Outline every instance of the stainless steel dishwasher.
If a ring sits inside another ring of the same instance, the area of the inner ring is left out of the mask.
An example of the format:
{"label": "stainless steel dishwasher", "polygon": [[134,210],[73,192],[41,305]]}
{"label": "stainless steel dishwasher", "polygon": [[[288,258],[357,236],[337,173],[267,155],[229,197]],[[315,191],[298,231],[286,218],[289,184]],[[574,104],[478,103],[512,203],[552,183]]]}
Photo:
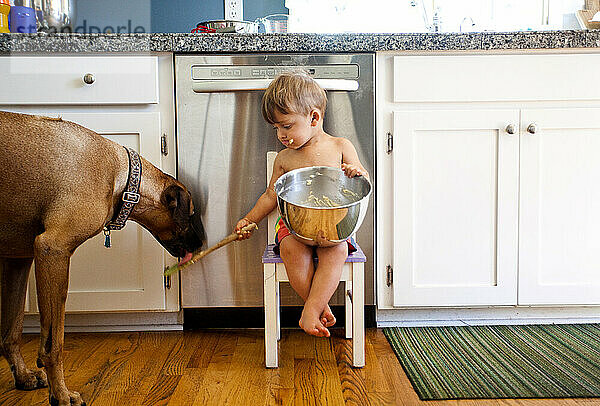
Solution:
{"label": "stainless steel dishwasher", "polygon": [[[178,178],[191,189],[194,202],[199,202],[209,246],[231,233],[235,224],[254,204],[266,186],[266,152],[284,149],[277,140],[273,128],[262,119],[260,104],[264,90],[275,76],[282,71],[301,68],[309,72],[327,91],[328,103],[324,119],[324,130],[329,134],[348,138],[354,143],[363,164],[375,182],[374,155],[375,134],[374,111],[374,54],[297,54],[291,55],[277,54],[253,55],[175,55],[176,85]],[[261,258],[267,239],[266,218],[249,240],[228,245],[204,258],[181,273],[182,306],[186,308],[203,307],[258,307],[263,305],[263,272]],[[369,259],[366,265],[366,304],[374,304],[374,209],[373,192],[368,213],[356,238]],[[281,286],[281,304],[302,304],[300,298],[287,286]],[[339,289],[332,299],[331,304],[343,304],[343,296]]]}

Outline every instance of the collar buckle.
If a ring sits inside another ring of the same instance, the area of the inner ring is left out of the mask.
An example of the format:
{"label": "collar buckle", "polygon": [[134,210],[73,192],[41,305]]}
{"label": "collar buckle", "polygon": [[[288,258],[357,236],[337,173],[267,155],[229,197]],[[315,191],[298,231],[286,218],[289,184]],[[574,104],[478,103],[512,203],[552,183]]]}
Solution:
{"label": "collar buckle", "polygon": [[135,204],[139,202],[140,198],[140,197],[139,193],[131,192],[127,191],[123,193],[122,200],[125,202]]}

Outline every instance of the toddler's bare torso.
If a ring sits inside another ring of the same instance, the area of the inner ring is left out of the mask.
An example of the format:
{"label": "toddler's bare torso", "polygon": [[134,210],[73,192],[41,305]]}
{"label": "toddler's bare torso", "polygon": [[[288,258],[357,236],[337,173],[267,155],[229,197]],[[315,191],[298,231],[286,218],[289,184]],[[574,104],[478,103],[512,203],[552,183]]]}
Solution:
{"label": "toddler's bare torso", "polygon": [[287,148],[280,152],[281,156],[282,168],[284,173],[299,168],[314,166],[326,166],[340,168],[342,163],[342,148],[341,139],[326,134],[326,136],[321,138],[318,142],[310,145],[306,145],[299,149],[295,149]]}

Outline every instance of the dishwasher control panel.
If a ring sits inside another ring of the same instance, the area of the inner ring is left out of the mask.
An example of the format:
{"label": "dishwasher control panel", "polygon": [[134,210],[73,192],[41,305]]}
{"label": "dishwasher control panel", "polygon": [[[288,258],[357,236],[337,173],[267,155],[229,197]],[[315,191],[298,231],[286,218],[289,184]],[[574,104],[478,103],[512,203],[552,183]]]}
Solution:
{"label": "dishwasher control panel", "polygon": [[357,79],[359,76],[359,66],[356,64],[327,64],[329,65],[309,66],[265,66],[255,65],[233,66],[224,66],[196,65],[192,66],[191,73],[193,80],[254,79],[271,79],[283,72],[299,70],[304,70],[311,76],[316,79]]}

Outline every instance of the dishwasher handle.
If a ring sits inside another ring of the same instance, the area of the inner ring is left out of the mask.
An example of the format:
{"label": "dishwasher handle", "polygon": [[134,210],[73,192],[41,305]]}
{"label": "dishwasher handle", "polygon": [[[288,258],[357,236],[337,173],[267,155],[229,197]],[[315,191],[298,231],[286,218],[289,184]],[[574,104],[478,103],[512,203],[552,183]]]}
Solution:
{"label": "dishwasher handle", "polygon": [[[268,87],[273,79],[241,79],[239,80],[209,80],[193,81],[192,88],[195,93],[226,92],[264,90]],[[333,91],[356,91],[359,87],[358,81],[345,79],[314,79],[323,89]]]}

